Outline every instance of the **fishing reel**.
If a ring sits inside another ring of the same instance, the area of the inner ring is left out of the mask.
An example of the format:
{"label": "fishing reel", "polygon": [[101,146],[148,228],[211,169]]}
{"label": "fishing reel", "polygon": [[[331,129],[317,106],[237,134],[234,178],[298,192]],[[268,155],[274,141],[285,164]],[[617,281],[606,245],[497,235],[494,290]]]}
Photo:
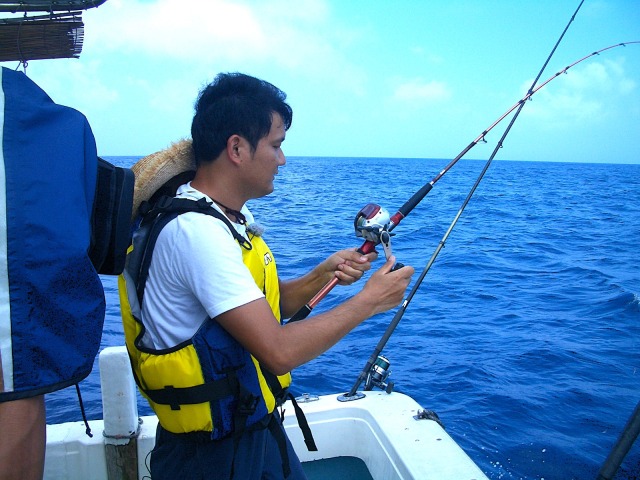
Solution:
{"label": "fishing reel", "polygon": [[378,205],[370,203],[361,209],[356,216],[354,222],[355,233],[357,237],[361,237],[368,241],[372,242],[376,245],[380,243],[380,239],[382,232],[387,232],[390,222],[390,216],[387,210]]}
{"label": "fishing reel", "polygon": [[[369,203],[361,209],[356,216],[354,222],[355,233],[357,237],[361,237],[375,245],[382,244],[386,259],[392,256],[391,238],[394,234],[389,231],[391,220],[388,211],[379,205]],[[394,271],[405,266],[398,262],[393,267]]]}
{"label": "fishing reel", "polygon": [[367,376],[365,383],[364,390],[369,391],[376,387],[386,391],[386,393],[390,394],[394,387],[394,382],[386,382],[391,373],[389,360],[385,357],[379,354]]}

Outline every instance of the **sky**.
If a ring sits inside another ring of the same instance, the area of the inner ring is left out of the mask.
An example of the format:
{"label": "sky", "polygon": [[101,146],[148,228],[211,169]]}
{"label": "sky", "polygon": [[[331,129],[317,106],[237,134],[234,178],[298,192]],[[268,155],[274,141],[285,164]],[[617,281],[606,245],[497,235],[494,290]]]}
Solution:
{"label": "sky", "polygon": [[[452,159],[524,96],[580,3],[576,0],[430,0],[238,0],[108,0],[101,6],[84,12],[85,42],[79,59],[33,60],[25,71],[56,102],[79,110],[89,119],[101,156],[134,156],[150,154],[188,136],[197,92],[220,72],[239,71],[267,80],[284,91],[295,115],[282,150],[289,156],[326,156]],[[581,162],[640,163],[640,43],[613,48],[576,65],[541,88],[525,106],[495,159]],[[640,40],[640,0],[585,0],[540,79],[540,83],[583,57],[608,46]],[[487,144],[477,144],[464,158],[488,159],[507,125],[508,117],[487,134]],[[15,69],[18,62],[2,62],[2,66]]]}

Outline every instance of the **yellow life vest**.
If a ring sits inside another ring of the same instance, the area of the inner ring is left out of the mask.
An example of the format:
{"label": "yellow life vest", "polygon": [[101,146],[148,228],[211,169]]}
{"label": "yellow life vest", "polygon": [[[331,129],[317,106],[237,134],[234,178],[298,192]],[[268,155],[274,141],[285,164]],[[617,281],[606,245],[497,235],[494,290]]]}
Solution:
{"label": "yellow life vest", "polygon": [[222,438],[233,432],[261,422],[284,400],[291,381],[290,373],[277,377],[262,368],[258,361],[214,320],[208,318],[192,338],[170,349],[156,350],[144,347],[140,342],[145,330],[139,314],[151,255],[157,236],[164,225],[181,213],[193,211],[214,216],[224,222],[241,245],[244,265],[249,269],[257,285],[263,292],[276,318],[280,321],[280,297],[277,270],[273,255],[261,237],[253,236],[250,241],[238,234],[227,218],[205,202],[182,199],[167,199],[163,205],[147,215],[134,237],[128,256],[124,273],[119,277],[119,290],[126,344],[137,384],[142,394],[149,402],[163,428],[173,433],[210,432],[212,440]]}

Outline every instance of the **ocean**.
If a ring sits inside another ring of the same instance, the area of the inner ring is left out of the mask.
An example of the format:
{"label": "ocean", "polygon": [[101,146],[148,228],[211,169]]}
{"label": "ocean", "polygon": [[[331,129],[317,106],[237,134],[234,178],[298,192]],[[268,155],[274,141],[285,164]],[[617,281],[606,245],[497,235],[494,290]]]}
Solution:
{"label": "ocean", "polygon": [[[491,479],[559,480],[594,479],[640,399],[640,165],[581,163],[520,162],[495,160],[447,240],[382,353],[390,360],[395,390],[411,395],[424,407],[438,413],[447,431]],[[449,161],[435,159],[290,157],[276,179],[275,193],[249,204],[255,216],[266,229],[265,237],[276,257],[281,277],[287,278],[301,274],[338,249],[360,246],[363,240],[354,236],[353,223],[356,213],[369,202],[381,205],[392,214],[421,186],[435,177]],[[429,195],[395,228],[391,246],[399,262],[415,267],[414,284],[448,229],[485,162],[463,159],[436,183]],[[350,390],[393,316],[394,310],[365,321],[330,351],[294,371],[293,393],[338,394]],[[101,347],[124,344],[115,277],[102,277],[108,306]],[[47,395],[47,422],[55,423],[82,419],[74,387]],[[93,373],[80,385],[89,420],[102,417],[97,361]],[[640,443],[636,441],[615,478],[640,479]],[[335,306],[361,288],[357,285],[335,288],[315,309],[312,315]],[[140,157],[110,157],[111,162],[129,167]],[[140,415],[151,414],[147,404],[139,400]]]}

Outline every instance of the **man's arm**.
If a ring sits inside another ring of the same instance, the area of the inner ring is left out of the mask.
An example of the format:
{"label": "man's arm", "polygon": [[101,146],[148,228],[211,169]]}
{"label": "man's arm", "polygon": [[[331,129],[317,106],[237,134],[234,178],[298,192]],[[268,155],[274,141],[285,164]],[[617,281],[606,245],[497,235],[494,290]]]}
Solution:
{"label": "man's arm", "polygon": [[281,310],[283,318],[288,318],[292,316],[302,307],[325,285],[335,277],[337,277],[340,285],[349,285],[360,279],[364,273],[371,268],[371,263],[378,257],[377,251],[364,256],[352,249],[340,251],[332,255],[304,276],[292,280],[280,281]]}
{"label": "man's arm", "polygon": [[391,272],[395,259],[393,257],[371,276],[360,292],[350,299],[330,311],[308,318],[303,321],[291,323],[281,326],[274,317],[266,300],[259,299],[221,314],[215,320],[248,350],[263,365],[274,374],[281,375],[325,352],[349,332],[367,318],[395,307],[401,302],[414,270],[411,266]]}

